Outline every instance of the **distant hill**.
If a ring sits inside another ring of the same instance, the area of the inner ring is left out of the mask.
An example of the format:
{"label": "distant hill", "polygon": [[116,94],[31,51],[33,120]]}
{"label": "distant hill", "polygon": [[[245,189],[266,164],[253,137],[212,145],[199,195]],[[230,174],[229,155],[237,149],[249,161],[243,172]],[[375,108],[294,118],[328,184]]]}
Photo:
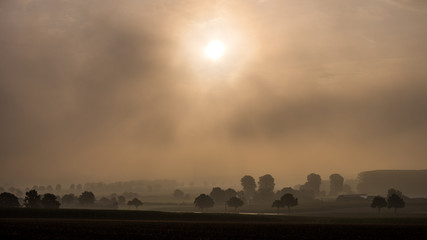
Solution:
{"label": "distant hill", "polygon": [[427,197],[427,170],[375,170],[373,171],[367,171],[359,173],[358,177],[359,183],[357,188],[359,193],[365,193],[371,195],[386,195],[389,188],[394,188],[400,190],[405,195],[411,197]]}

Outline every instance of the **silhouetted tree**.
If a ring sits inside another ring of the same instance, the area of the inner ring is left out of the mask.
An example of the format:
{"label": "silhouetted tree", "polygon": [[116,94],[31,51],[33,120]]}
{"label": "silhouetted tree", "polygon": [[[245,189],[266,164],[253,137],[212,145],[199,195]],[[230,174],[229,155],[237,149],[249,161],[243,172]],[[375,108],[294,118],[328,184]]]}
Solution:
{"label": "silhouetted tree", "polygon": [[330,184],[330,190],[329,195],[334,196],[336,196],[343,191],[344,178],[339,174],[333,174],[329,176]]}
{"label": "silhouetted tree", "polygon": [[143,204],[139,199],[136,198],[132,199],[134,200],[128,201],[127,205],[130,206],[135,206],[136,209],[140,206],[144,205]]}
{"label": "silhouetted tree", "polygon": [[230,207],[234,207],[236,211],[239,207],[243,206],[244,203],[243,202],[240,198],[235,197],[231,197],[227,202],[227,205]]}
{"label": "silhouetted tree", "polygon": [[49,185],[46,187],[46,191],[51,192],[53,192],[53,189],[51,185]]}
{"label": "silhouetted tree", "polygon": [[243,177],[242,177],[240,181],[241,181],[241,185],[242,185],[245,196],[248,201],[249,204],[249,206],[256,193],[256,188],[257,186],[255,180],[252,176],[247,175]]}
{"label": "silhouetted tree", "polygon": [[219,187],[214,187],[209,195],[213,200],[216,204],[224,204],[226,200],[226,194],[224,190]]}
{"label": "silhouetted tree", "polygon": [[36,190],[31,190],[25,194],[26,196],[24,200],[24,205],[28,208],[37,208],[41,207],[40,205],[41,197]]}
{"label": "silhouetted tree", "polygon": [[392,196],[394,194],[402,198],[403,198],[403,196],[402,192],[396,189],[392,188],[391,188],[388,190],[387,197],[388,198]]}
{"label": "silhouetted tree", "polygon": [[307,176],[307,182],[303,185],[300,188],[301,192],[302,192],[306,195],[310,194],[313,196],[311,197],[317,196],[320,192],[321,179],[320,175],[313,173],[312,173]]}
{"label": "silhouetted tree", "polygon": [[57,209],[61,205],[59,201],[57,201],[57,197],[53,194],[49,193],[45,193],[47,194],[44,194],[42,199],[41,200],[41,206],[44,208],[48,208]]}
{"label": "silhouetted tree", "polygon": [[283,202],[284,206],[287,206],[288,210],[289,213],[290,211],[290,207],[297,206],[298,204],[298,199],[293,196],[292,194],[288,193],[286,194],[281,197],[281,201]]}
{"label": "silhouetted tree", "polygon": [[79,183],[76,187],[77,192],[78,191],[81,191],[82,189],[82,185],[80,184]]}
{"label": "silhouetted tree", "polygon": [[18,199],[14,194],[6,192],[2,192],[0,195],[0,208],[9,208],[20,207],[20,205]]}
{"label": "silhouetted tree", "polygon": [[266,174],[266,175],[259,177],[258,186],[258,192],[257,199],[263,202],[267,202],[271,201],[274,197],[274,188],[275,186],[274,179],[270,174]]}
{"label": "silhouetted tree", "polygon": [[378,209],[378,213],[380,213],[381,208],[386,207],[387,207],[387,204],[386,199],[380,196],[375,196],[371,204],[371,208],[376,208]]}
{"label": "silhouetted tree", "polygon": [[214,200],[209,196],[205,194],[202,194],[197,197],[196,197],[194,201],[194,205],[199,208],[203,211],[205,210],[203,209],[209,208],[214,206]]}
{"label": "silhouetted tree", "polygon": [[55,191],[59,192],[60,190],[61,192],[62,186],[59,184],[57,184],[55,188]]}
{"label": "silhouetted tree", "polygon": [[23,192],[19,189],[18,190],[17,188],[15,193],[17,197],[22,197],[23,196]]}
{"label": "silhouetted tree", "polygon": [[396,213],[398,208],[403,208],[405,207],[405,203],[402,197],[398,196],[398,195],[393,193],[387,200],[388,204],[388,208],[394,208],[394,212]]}
{"label": "silhouetted tree", "polygon": [[67,194],[63,196],[61,201],[63,206],[71,206],[75,205],[78,201],[77,195],[76,197],[74,194]]}
{"label": "silhouetted tree", "polygon": [[184,196],[185,195],[183,191],[178,189],[176,189],[173,194],[174,198],[178,199],[182,199]]}
{"label": "silhouetted tree", "polygon": [[85,191],[79,196],[78,200],[80,204],[80,205],[87,206],[93,205],[95,201],[95,195],[91,192]]}
{"label": "silhouetted tree", "polygon": [[277,208],[277,214],[279,214],[279,210],[280,208],[284,208],[285,205],[284,205],[283,201],[279,200],[275,200],[272,205],[272,207]]}
{"label": "silhouetted tree", "polygon": [[74,191],[75,189],[75,184],[71,184],[69,188],[69,190]]}
{"label": "silhouetted tree", "polygon": [[232,197],[236,197],[237,196],[237,192],[233,189],[232,188],[228,188],[228,189],[224,191],[225,198],[226,200],[232,198]]}

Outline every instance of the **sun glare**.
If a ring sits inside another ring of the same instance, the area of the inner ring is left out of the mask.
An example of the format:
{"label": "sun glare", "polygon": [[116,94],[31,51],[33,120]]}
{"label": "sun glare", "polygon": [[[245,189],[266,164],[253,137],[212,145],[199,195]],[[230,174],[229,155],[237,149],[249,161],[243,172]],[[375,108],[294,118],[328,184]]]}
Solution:
{"label": "sun glare", "polygon": [[207,46],[205,48],[205,54],[209,59],[213,60],[217,60],[223,56],[225,51],[225,48],[223,43],[219,41],[215,40],[210,42],[209,42]]}

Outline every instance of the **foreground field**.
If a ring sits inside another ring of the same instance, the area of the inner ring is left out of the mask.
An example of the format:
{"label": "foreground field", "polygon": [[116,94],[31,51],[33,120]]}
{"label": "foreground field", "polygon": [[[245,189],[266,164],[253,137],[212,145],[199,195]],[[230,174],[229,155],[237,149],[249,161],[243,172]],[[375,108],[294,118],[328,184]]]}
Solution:
{"label": "foreground field", "polygon": [[427,227],[427,218],[372,218],[368,219],[354,218],[333,218],[243,215],[235,214],[168,213],[158,212],[130,211],[78,210],[57,210],[53,211],[22,209],[15,210],[0,210],[0,239],[130,239],[426,239]]}

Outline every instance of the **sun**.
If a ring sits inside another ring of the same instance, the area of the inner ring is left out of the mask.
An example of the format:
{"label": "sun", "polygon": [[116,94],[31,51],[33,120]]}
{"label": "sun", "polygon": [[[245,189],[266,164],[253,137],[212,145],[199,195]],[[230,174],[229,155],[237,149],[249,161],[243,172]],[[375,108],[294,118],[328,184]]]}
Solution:
{"label": "sun", "polygon": [[211,40],[206,46],[204,51],[206,56],[207,57],[212,60],[214,60],[214,61],[219,59],[223,56],[225,52],[225,48],[224,44],[220,41],[216,40]]}

